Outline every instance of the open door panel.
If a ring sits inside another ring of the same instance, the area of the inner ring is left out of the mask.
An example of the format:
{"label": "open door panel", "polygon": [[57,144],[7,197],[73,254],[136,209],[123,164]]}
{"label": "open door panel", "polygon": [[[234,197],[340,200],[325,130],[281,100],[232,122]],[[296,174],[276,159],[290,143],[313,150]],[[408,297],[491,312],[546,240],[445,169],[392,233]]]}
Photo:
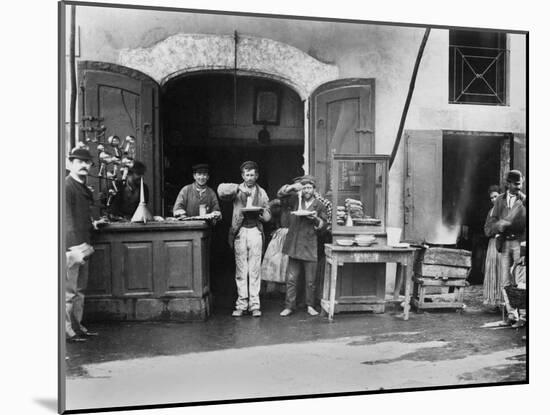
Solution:
{"label": "open door panel", "polygon": [[[159,86],[153,79],[144,74],[130,68],[108,63],[89,61],[81,61],[78,65],[80,127],[79,140],[89,145],[93,155],[97,155],[97,145],[106,141],[108,136],[117,135],[122,141],[128,134],[136,138],[136,159],[145,163],[147,169],[144,179],[150,189],[149,207],[155,215],[161,213],[162,174],[158,111],[159,107]],[[90,183],[95,189],[95,198],[104,190],[105,184],[103,180],[92,177]],[[95,131],[89,131],[89,127],[96,128],[102,125],[105,127],[105,135],[99,137],[99,142],[94,142]],[[96,164],[90,175],[97,176],[99,168]]]}

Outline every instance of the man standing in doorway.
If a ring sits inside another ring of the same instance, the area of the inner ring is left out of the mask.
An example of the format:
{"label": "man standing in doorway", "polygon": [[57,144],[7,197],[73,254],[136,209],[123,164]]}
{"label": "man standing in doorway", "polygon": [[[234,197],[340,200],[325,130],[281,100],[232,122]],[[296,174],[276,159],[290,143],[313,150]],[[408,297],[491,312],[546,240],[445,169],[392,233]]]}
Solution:
{"label": "man standing in doorway", "polygon": [[83,290],[87,287],[88,269],[87,259],[94,251],[91,245],[91,230],[100,223],[100,221],[92,222],[91,207],[93,203],[92,191],[86,186],[86,180],[93,162],[90,152],[84,148],[75,148],[69,154],[67,167],[70,173],[65,180],[66,245],[67,249],[66,253],[67,263],[65,291],[65,308],[66,313],[65,329],[67,341],[85,341],[86,336],[98,335],[87,330],[81,323],[83,314],[84,302]]}
{"label": "man standing in doorway", "polygon": [[[327,224],[326,209],[322,202],[314,196],[316,181],[314,177],[307,175],[302,177],[299,183],[283,186],[278,193],[280,198],[290,197],[290,204],[298,214],[291,214],[289,230],[283,248],[283,253],[289,256],[289,261],[287,269],[287,288],[285,309],[279,314],[286,317],[293,312],[296,307],[296,284],[302,267],[304,271],[305,279],[307,313],[314,316],[319,314],[314,307],[315,303],[316,277],[317,262],[318,256],[317,247],[318,243],[317,234],[326,229]],[[301,191],[301,198],[297,195]]]}
{"label": "man standing in doorway", "polygon": [[240,168],[243,182],[239,184],[223,183],[218,186],[218,194],[221,200],[233,201],[233,211],[231,227],[229,233],[229,244],[235,251],[236,270],[235,274],[238,296],[232,316],[241,317],[246,310],[250,311],[254,317],[261,317],[259,292],[261,284],[261,259],[263,243],[263,227],[262,222],[268,222],[271,218],[270,210],[268,206],[269,200],[266,191],[256,183],[259,176],[259,169],[257,163],[250,161],[245,161]]}
{"label": "man standing in doorway", "polygon": [[521,192],[524,180],[522,173],[518,170],[510,170],[506,177],[506,192],[498,196],[495,202],[494,207],[487,223],[488,228],[497,234],[497,250],[499,244],[501,245],[500,270],[500,275],[502,279],[502,287],[515,284],[514,278],[511,273],[511,268],[514,263],[520,259],[520,242],[525,239],[526,223],[526,207],[525,209],[526,198],[525,194]]}
{"label": "man standing in doorway", "polygon": [[[173,206],[173,213],[175,217],[196,216],[203,216],[206,214],[213,214],[215,220],[221,219],[221,213],[217,197],[213,189],[207,186],[209,175],[209,168],[208,164],[197,164],[192,167],[194,183],[184,186],[180,191]],[[200,211],[202,206],[203,212]]]}

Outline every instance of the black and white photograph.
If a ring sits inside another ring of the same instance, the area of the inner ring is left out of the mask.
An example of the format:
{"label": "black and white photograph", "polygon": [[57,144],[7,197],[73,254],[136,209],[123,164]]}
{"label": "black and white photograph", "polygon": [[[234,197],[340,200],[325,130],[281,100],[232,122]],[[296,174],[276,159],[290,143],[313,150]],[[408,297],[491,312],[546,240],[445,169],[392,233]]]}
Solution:
{"label": "black and white photograph", "polygon": [[527,73],[527,31],[330,19],[60,2],[61,125],[59,149],[62,155],[60,211],[62,265],[60,329],[60,410],[78,410],[359,393],[527,383],[528,268]]}
{"label": "black and white photograph", "polygon": [[502,11],[468,1],[436,6],[430,2],[383,4],[312,4],[151,0],[51,1],[39,6],[30,1],[18,15],[7,13],[5,81],[12,97],[3,100],[23,115],[7,119],[5,223],[9,228],[5,300],[17,328],[4,328],[11,383],[21,385],[25,399],[9,392],[8,412],[75,413],[113,411],[149,413],[306,413],[401,412],[431,414],[534,412],[546,364],[541,354],[545,323],[544,246],[544,161],[544,129],[534,128],[533,120],[544,123],[544,106],[531,104],[547,95],[539,60],[544,42],[519,5],[499,3]]}

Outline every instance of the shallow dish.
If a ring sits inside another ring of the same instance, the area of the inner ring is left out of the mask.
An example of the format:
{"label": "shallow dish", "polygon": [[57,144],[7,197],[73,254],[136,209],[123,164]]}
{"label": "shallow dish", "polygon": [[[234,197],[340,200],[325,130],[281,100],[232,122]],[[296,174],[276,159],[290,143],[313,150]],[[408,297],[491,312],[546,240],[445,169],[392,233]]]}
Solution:
{"label": "shallow dish", "polygon": [[290,213],[296,216],[311,216],[314,212],[315,211],[301,210],[296,210],[298,211],[293,211]]}
{"label": "shallow dish", "polygon": [[373,235],[356,235],[354,239],[356,240],[354,241],[372,241],[376,239],[377,238]]}
{"label": "shallow dish", "polygon": [[367,247],[372,245],[376,243],[378,243],[374,240],[365,242],[366,241],[358,241],[356,240],[355,242],[358,246],[363,247]]}
{"label": "shallow dish", "polygon": [[244,207],[246,208],[241,208],[241,211],[244,212],[257,212],[263,209],[262,207]]}
{"label": "shallow dish", "polygon": [[353,240],[348,240],[342,239],[340,240],[336,240],[336,243],[341,246],[351,246],[355,243],[354,242]]}

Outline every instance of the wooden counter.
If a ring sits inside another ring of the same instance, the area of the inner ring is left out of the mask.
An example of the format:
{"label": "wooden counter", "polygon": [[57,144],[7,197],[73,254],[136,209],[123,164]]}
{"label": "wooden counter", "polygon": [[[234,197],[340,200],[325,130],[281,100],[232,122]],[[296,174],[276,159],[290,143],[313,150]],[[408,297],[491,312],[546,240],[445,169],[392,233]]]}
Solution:
{"label": "wooden counter", "polygon": [[206,319],[210,313],[211,308],[209,271],[210,227],[205,221],[167,222],[131,223],[127,222],[108,224],[96,233],[93,243],[95,252],[90,259],[88,283],[86,293],[85,320],[168,320],[181,321]]}

